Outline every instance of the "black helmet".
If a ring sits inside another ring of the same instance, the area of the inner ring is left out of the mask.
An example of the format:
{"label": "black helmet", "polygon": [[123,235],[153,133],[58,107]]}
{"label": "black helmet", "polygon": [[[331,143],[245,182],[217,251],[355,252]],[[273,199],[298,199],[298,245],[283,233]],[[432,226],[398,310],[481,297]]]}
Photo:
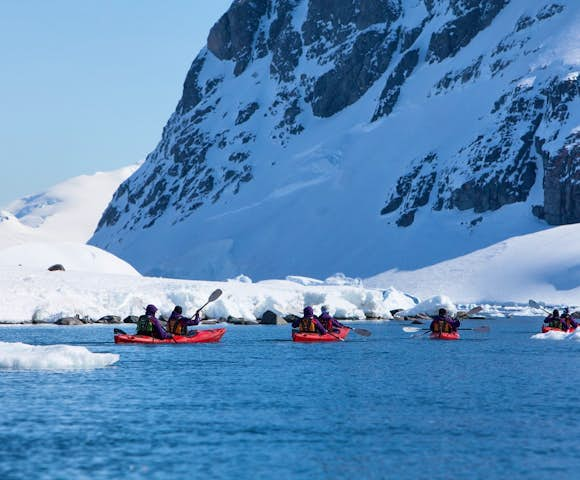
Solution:
{"label": "black helmet", "polygon": [[440,308],[438,312],[439,314],[439,315],[443,316],[447,314],[447,312],[445,308]]}
{"label": "black helmet", "polygon": [[559,316],[559,312],[558,309],[554,309],[552,314],[555,316]]}
{"label": "black helmet", "polygon": [[175,306],[174,311],[175,313],[182,314],[182,307],[180,306]]}

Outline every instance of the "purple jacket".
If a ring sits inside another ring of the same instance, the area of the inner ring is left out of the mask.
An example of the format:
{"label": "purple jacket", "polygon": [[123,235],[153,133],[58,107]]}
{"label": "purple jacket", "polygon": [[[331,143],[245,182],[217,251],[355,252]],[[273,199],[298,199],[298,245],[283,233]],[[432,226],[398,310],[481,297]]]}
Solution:
{"label": "purple jacket", "polygon": [[324,326],[332,328],[344,328],[345,326],[338,321],[327,312],[323,312],[319,317],[319,319]]}
{"label": "purple jacket", "polygon": [[148,317],[153,326],[153,337],[160,339],[165,339],[170,338],[173,336],[167,332],[156,317],[153,315],[148,315]]}
{"label": "purple jacket", "polygon": [[429,327],[431,331],[434,331],[434,325],[438,322],[443,321],[450,325],[452,331],[457,331],[460,325],[460,321],[456,319],[454,319],[448,316],[442,316],[436,315],[438,316],[433,317],[433,321],[431,322],[430,327]]}
{"label": "purple jacket", "polygon": [[[313,322],[318,333],[322,334],[326,334],[328,332],[320,322],[316,316],[312,316],[314,317],[308,317]],[[305,319],[306,317],[302,317],[304,318],[298,318],[293,321],[292,326],[294,328],[299,328],[301,321]]]}
{"label": "purple jacket", "polygon": [[181,325],[184,326],[194,326],[199,324],[200,322],[200,317],[199,312],[196,312],[195,317],[190,319],[191,318],[186,317],[181,314],[178,314],[174,312],[173,311],[169,319],[170,320],[178,320]]}

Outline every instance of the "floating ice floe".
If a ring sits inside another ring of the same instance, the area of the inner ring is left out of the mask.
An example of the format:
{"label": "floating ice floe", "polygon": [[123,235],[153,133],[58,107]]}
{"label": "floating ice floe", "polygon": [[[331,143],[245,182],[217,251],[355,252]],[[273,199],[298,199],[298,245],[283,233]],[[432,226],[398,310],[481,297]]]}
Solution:
{"label": "floating ice floe", "polygon": [[29,370],[56,370],[89,369],[105,367],[116,363],[120,358],[118,354],[104,353],[93,353],[84,347],[60,345],[42,346],[37,346],[19,343],[0,342],[0,369]]}

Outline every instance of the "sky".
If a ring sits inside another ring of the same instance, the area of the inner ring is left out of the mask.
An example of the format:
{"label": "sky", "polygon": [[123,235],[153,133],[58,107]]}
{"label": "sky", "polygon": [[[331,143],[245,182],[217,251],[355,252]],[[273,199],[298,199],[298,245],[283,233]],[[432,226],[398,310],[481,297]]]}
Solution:
{"label": "sky", "polygon": [[6,0],[0,2],[0,174],[1,180],[0,207],[23,196],[40,192],[53,185],[74,176],[115,169],[142,160],[158,143],[164,126],[179,100],[187,70],[206,40],[210,28],[228,8],[233,0],[172,0],[168,2],[153,0]]}

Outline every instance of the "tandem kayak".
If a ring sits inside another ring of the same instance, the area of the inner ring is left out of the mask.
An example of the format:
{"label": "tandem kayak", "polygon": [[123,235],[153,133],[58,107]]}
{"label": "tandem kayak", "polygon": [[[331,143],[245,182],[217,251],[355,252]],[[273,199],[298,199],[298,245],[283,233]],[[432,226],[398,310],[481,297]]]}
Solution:
{"label": "tandem kayak", "polygon": [[175,335],[171,338],[165,339],[159,339],[144,335],[116,334],[114,336],[115,343],[132,344],[182,344],[205,343],[210,343],[219,342],[226,331],[225,327],[220,329],[197,330],[196,335],[185,336]]}
{"label": "tandem kayak", "polygon": [[544,326],[546,325],[542,326],[542,333],[546,333],[552,331],[560,332],[565,333],[571,333],[575,332],[575,328],[571,328],[567,330],[563,330],[558,328],[546,326]]}
{"label": "tandem kayak", "polygon": [[345,338],[349,334],[350,329],[345,327],[346,328],[340,328],[340,332],[335,332],[332,334],[321,334],[314,332],[306,332],[292,331],[292,340],[295,342],[335,342]]}
{"label": "tandem kayak", "polygon": [[448,333],[442,332],[440,333],[431,333],[429,338],[433,340],[459,340],[460,336],[458,332],[452,332]]}

